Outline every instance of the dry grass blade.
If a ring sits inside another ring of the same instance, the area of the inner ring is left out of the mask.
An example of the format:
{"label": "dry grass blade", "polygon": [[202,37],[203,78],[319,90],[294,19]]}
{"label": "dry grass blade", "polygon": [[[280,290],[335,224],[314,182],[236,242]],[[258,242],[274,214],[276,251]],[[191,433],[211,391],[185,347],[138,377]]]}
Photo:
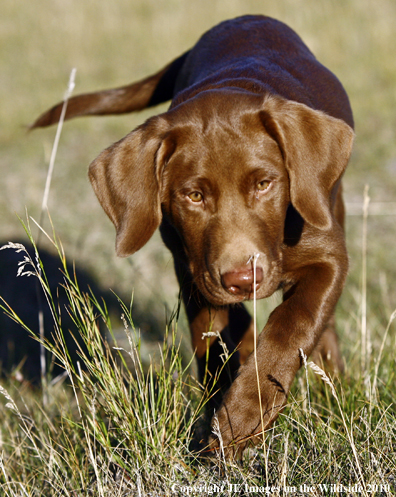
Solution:
{"label": "dry grass blade", "polygon": [[311,361],[306,364],[315,372],[315,374],[319,375],[324,382],[330,387],[332,394],[336,399],[338,399],[335,387],[333,383],[323,370],[317,365],[313,362]]}
{"label": "dry grass blade", "polygon": [[39,224],[42,225],[43,221],[43,216],[46,211],[48,207],[48,200],[53,172],[60,138],[63,126],[65,116],[69,99],[74,89],[75,85],[75,80],[76,70],[77,69],[73,68],[70,74],[68,86],[64,96],[63,105],[61,115],[58,124],[55,138],[51,154],[47,176],[46,181],[42,203],[40,219]]}
{"label": "dry grass blade", "polygon": [[336,401],[339,409],[340,414],[342,418],[344,428],[346,432],[354,457],[356,465],[357,471],[357,475],[359,483],[363,487],[364,491],[364,495],[368,496],[367,488],[355,442],[354,442],[352,429],[349,427],[350,423],[348,423],[335,388],[334,384],[324,371],[317,365],[311,361],[307,364],[315,373],[320,376],[323,381],[330,387],[332,394]]}

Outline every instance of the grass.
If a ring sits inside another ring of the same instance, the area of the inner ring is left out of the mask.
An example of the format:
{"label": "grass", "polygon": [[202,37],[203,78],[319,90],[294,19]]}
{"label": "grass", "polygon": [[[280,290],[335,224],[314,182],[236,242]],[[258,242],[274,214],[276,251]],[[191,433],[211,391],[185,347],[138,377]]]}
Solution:
{"label": "grass", "polygon": [[[12,393],[2,386],[1,392],[7,402],[2,421],[3,425],[0,488],[8,495],[19,495],[20,489],[27,495],[74,495],[73,492],[91,492],[95,495],[118,495],[121,489],[132,489],[131,479],[143,488],[155,479],[155,488],[165,486],[171,476],[164,470],[175,457],[181,460],[183,445],[191,439],[192,428],[200,409],[200,403],[193,401],[197,387],[186,383],[186,372],[178,346],[175,342],[175,323],[171,320],[160,355],[161,359],[157,369],[152,365],[144,372],[140,358],[139,338],[131,317],[130,309],[120,302],[125,332],[129,345],[127,350],[117,345],[104,302],[98,302],[93,294],[83,294],[74,275],[69,274],[64,254],[56,239],[52,241],[59,252],[61,266],[64,273],[64,285],[69,301],[68,312],[77,326],[87,350],[80,349],[80,361],[77,366],[71,362],[61,327],[62,318],[48,286],[45,271],[37,251],[35,261],[26,254],[26,264],[21,267],[21,275],[38,277],[47,301],[53,310],[55,346],[45,339],[43,343],[67,371],[68,383],[48,384],[44,404],[29,391],[31,406],[18,394],[22,407],[18,407]],[[104,320],[111,344],[103,337],[98,325],[99,320]],[[4,302],[3,308],[13,320],[20,319]],[[23,250],[23,245],[8,244],[8,249]],[[38,341],[39,336],[27,329]],[[8,440],[4,438],[7,432],[12,435]],[[127,357],[133,367],[127,367]]]}
{"label": "grass", "polygon": [[[391,317],[387,329],[383,331],[383,343],[379,350],[374,349],[366,369],[362,373],[359,367],[349,370],[345,377],[331,379],[318,367],[304,358],[305,367],[295,383],[286,409],[275,426],[267,432],[263,446],[247,452],[241,466],[213,457],[205,457],[195,450],[205,422],[203,408],[208,394],[190,375],[189,365],[185,366],[176,337],[178,311],[174,312],[166,328],[164,341],[160,347],[160,361],[144,369],[142,365],[139,334],[133,323],[133,307],[120,303],[127,349],[117,343],[105,305],[92,294],[82,292],[74,274],[69,273],[62,247],[54,234],[49,239],[59,254],[69,304],[67,309],[58,309],[55,297],[49,293],[45,271],[36,247],[36,259],[27,258],[20,277],[36,277],[53,311],[55,344],[43,342],[67,371],[68,381],[49,382],[45,388],[45,403],[38,392],[11,382],[0,387],[4,407],[0,414],[1,451],[0,464],[0,491],[6,496],[77,495],[185,495],[195,487],[205,487],[204,495],[218,487],[217,495],[262,492],[262,488],[273,487],[272,495],[305,494],[326,494],[320,490],[333,485],[361,489],[362,495],[386,495],[396,490],[396,413],[394,405],[395,370],[389,331],[396,312]],[[68,312],[77,326],[87,350],[80,348],[80,361],[76,367],[70,360],[61,325],[61,312]],[[19,319],[3,301],[3,309],[14,319]],[[107,334],[103,336],[98,325],[99,321],[105,322]],[[22,245],[9,244],[8,250],[24,250]],[[27,225],[26,230],[32,243],[31,228]]]}
{"label": "grass", "polygon": [[[194,450],[206,428],[202,409],[208,395],[196,381],[183,312],[178,313],[178,292],[170,256],[156,236],[132,258],[118,261],[114,255],[114,232],[94,196],[86,178],[86,166],[105,147],[127,133],[149,115],[77,120],[63,127],[48,204],[65,251],[54,234],[42,238],[42,245],[58,255],[70,304],[59,310],[55,293],[47,298],[53,313],[55,346],[46,343],[66,370],[68,379],[49,380],[43,392],[11,379],[0,381],[0,496],[81,495],[187,495],[195,485],[195,494],[208,495],[211,489],[218,495],[258,494],[267,492],[276,495],[328,495],[341,490],[353,494],[346,487],[361,484],[363,495],[389,495],[396,492],[395,326],[393,322],[396,300],[394,252],[395,229],[396,147],[394,36],[396,5],[393,0],[303,0],[243,0],[184,2],[180,0],[155,1],[137,0],[98,4],[95,0],[48,3],[41,0],[21,6],[11,0],[4,0],[0,22],[0,114],[1,172],[3,180],[0,210],[4,240],[22,240],[26,244],[34,243],[36,226],[25,233],[15,215],[27,209],[38,220],[54,131],[43,130],[26,136],[22,125],[30,123],[40,112],[62,98],[71,68],[77,66],[76,93],[120,85],[151,73],[193,44],[203,31],[223,19],[246,13],[265,13],[285,21],[299,33],[322,62],[337,74],[349,93],[355,115],[357,135],[354,152],[344,183],[347,203],[363,205],[364,186],[369,183],[370,206],[381,205],[381,215],[355,216],[347,218],[347,239],[351,262],[350,275],[336,315],[347,366],[344,377],[331,379],[307,363],[295,381],[286,410],[266,436],[265,445],[247,453],[241,466],[201,457]],[[67,269],[65,253],[80,266],[87,268],[101,283],[121,296],[118,313],[124,324],[109,318],[105,302],[81,290],[74,274]],[[62,314],[68,312],[75,321],[86,347],[81,349],[81,370],[70,362],[62,334]],[[155,317],[162,342],[147,344],[147,336],[139,333],[140,323],[133,319],[138,308]],[[258,329],[262,327],[275,301],[257,303]],[[25,267],[40,279],[46,292],[45,267],[38,276],[36,260]],[[134,288],[134,305],[123,303]],[[107,329],[105,336],[99,332],[99,322]]]}

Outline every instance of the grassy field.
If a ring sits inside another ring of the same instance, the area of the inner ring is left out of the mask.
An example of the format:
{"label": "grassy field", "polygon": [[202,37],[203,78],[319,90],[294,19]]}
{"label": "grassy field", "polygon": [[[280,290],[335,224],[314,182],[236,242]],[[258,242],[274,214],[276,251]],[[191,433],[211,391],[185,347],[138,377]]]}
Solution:
{"label": "grassy field", "polygon": [[[192,485],[212,484],[225,487],[217,495],[249,494],[245,487],[275,486],[274,495],[330,495],[319,484],[363,485],[363,494],[384,495],[396,492],[395,325],[389,322],[396,305],[396,265],[394,261],[396,206],[396,73],[394,32],[396,4],[393,0],[293,0],[243,1],[121,0],[117,2],[38,0],[27,3],[3,0],[0,22],[0,169],[1,177],[0,214],[3,243],[21,240],[30,243],[16,215],[38,219],[55,129],[26,133],[25,128],[37,115],[63,97],[71,69],[77,67],[76,93],[121,85],[154,72],[195,43],[202,32],[223,19],[246,13],[263,13],[280,19],[295,29],[324,64],[337,74],[350,96],[356,123],[355,149],[344,183],[348,208],[347,237],[351,263],[349,279],[338,308],[338,324],[347,372],[333,387],[308,366],[296,380],[287,410],[267,436],[265,447],[249,453],[241,466],[228,465],[221,461],[203,461],[191,453],[193,426],[199,425],[204,399],[191,373],[189,339],[182,313],[178,323],[170,319],[179,299],[171,258],[156,234],[143,250],[126,260],[114,257],[114,230],[94,196],[86,176],[88,163],[104,148],[127,133],[151,114],[77,120],[66,123],[61,137],[49,199],[49,212],[68,259],[92,274],[102,288],[112,288],[127,303],[134,291],[134,306],[129,317],[129,305],[121,309],[111,325],[101,302],[92,305],[79,293],[72,275],[68,284],[72,311],[90,351],[87,372],[73,371],[59,342],[58,358],[68,369],[73,384],[48,385],[44,395],[13,379],[2,380],[0,395],[0,495],[171,495],[173,486],[176,494],[186,495]],[[93,322],[92,315],[100,314],[117,341],[122,357],[114,363]],[[364,185],[369,185],[370,206],[367,222],[367,248],[364,252],[362,210]],[[144,322],[147,315],[153,328],[139,340],[133,337]],[[366,322],[370,342],[363,361],[361,339]],[[260,304],[259,323],[263,324],[273,302]],[[41,245],[57,255],[57,247],[43,236]],[[135,364],[133,376],[122,362]],[[167,335],[160,347],[152,338]],[[38,228],[31,222],[33,237],[37,238]],[[47,217],[43,228],[52,232]],[[139,308],[139,319],[135,318],[134,307]],[[123,312],[127,325],[119,319]]]}

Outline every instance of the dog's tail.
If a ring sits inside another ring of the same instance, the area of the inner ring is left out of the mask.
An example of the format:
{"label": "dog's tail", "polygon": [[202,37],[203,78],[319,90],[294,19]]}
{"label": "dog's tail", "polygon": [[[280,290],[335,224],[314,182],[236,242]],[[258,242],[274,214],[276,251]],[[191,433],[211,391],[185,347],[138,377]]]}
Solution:
{"label": "dog's tail", "polygon": [[[93,115],[122,114],[141,110],[145,108],[154,106],[171,99],[173,96],[176,80],[179,72],[189,52],[186,52],[157,73],[142,80],[123,87],[96,92],[78,95],[71,98],[68,102],[65,116],[65,120],[80,116]],[[30,129],[48,126],[58,122],[62,111],[63,103],[62,101],[41,115],[30,127]]]}

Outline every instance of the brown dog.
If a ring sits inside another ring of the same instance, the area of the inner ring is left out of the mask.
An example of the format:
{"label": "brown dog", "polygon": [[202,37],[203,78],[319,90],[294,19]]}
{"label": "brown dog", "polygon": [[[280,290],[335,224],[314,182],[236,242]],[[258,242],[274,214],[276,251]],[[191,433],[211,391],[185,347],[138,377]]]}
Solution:
{"label": "brown dog", "polygon": [[[192,341],[203,376],[205,364],[213,378],[221,363],[221,348],[216,336],[203,339],[208,330],[219,331],[229,350],[236,350],[228,363],[233,381],[217,412],[220,432],[228,455],[240,454],[249,440],[257,441],[285,404],[292,381],[301,365],[300,349],[308,356],[312,354],[329,361],[332,368],[342,368],[334,327],[333,312],[343,287],[348,265],[343,229],[344,210],[341,193],[341,177],[348,163],[354,135],[352,113],[346,93],[336,77],[319,63],[297,35],[281,22],[262,16],[246,16],[222,23],[206,33],[194,47],[156,74],[126,87],[78,96],[69,101],[66,118],[92,114],[111,114],[135,111],[172,99],[168,112],[151,118],[118,142],[106,149],[90,166],[89,177],[100,202],[117,229],[116,248],[118,255],[127,256],[142,248],[159,225],[165,243],[173,255],[192,334]],[[257,343],[257,369],[253,351],[252,321],[242,302],[253,297],[253,257],[257,258],[256,285],[257,299],[265,298],[282,288],[284,302],[274,310]],[[38,118],[33,127],[46,126],[59,120],[62,103]],[[219,384],[225,388],[231,381],[223,369]],[[210,351],[208,364],[206,360],[208,344]]]}

